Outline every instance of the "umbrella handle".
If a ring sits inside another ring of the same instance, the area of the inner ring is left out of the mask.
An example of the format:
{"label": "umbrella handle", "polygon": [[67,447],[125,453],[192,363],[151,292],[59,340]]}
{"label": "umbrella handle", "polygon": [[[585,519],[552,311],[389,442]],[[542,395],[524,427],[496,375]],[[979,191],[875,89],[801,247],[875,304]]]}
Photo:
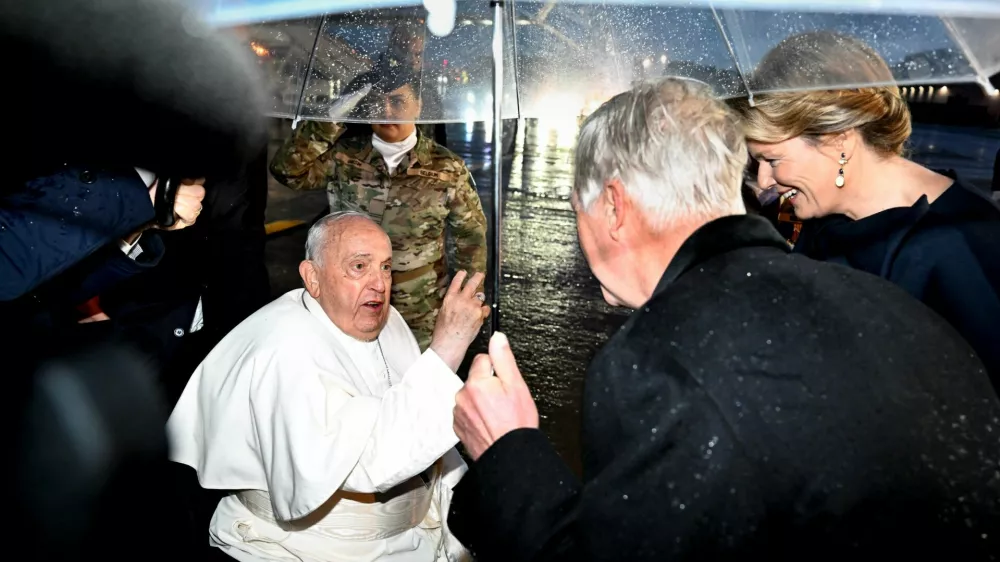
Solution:
{"label": "umbrella handle", "polygon": [[174,212],[174,205],[178,189],[181,183],[181,178],[167,177],[164,181],[160,182],[156,190],[154,198],[155,221],[158,226],[168,228],[174,225],[176,219]]}

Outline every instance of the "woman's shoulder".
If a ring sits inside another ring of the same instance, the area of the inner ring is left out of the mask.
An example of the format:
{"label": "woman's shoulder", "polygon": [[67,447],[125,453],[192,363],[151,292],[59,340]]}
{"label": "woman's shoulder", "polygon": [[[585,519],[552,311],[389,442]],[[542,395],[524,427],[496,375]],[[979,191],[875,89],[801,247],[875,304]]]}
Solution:
{"label": "woman's shoulder", "polygon": [[973,257],[978,259],[1000,260],[1000,245],[996,244],[1000,237],[1000,208],[995,201],[957,181],[931,205],[929,210],[907,235],[900,249],[900,253],[916,254],[925,260],[937,261],[942,260],[952,262]]}
{"label": "woman's shoulder", "polygon": [[984,224],[996,226],[1000,224],[1000,205],[992,199],[991,194],[982,189],[964,182],[956,177],[952,185],[930,205],[929,212],[924,223],[928,226],[943,226],[960,227],[967,224]]}

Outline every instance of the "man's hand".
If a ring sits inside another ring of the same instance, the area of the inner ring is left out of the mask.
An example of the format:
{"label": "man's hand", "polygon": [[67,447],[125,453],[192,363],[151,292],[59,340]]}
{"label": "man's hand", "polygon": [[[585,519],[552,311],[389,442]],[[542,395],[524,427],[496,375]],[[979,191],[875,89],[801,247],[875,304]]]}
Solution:
{"label": "man's hand", "polygon": [[[177,219],[171,227],[161,229],[170,231],[179,230],[191,226],[195,223],[202,210],[202,202],[205,196],[205,190],[203,186],[205,178],[197,179],[184,179],[178,187],[173,210]],[[155,195],[158,184],[157,180],[150,188],[150,196],[155,202]],[[161,228],[154,225],[153,228]]]}
{"label": "man's hand", "polygon": [[465,387],[457,394],[454,412],[454,430],[473,459],[477,460],[494,443],[509,432],[523,428],[539,428],[538,412],[529,390],[519,370],[505,334],[498,332],[490,339],[489,356],[479,355],[474,359]]}
{"label": "man's hand", "polygon": [[483,305],[485,298],[482,292],[476,292],[485,275],[477,272],[462,286],[468,274],[464,271],[459,271],[452,280],[445,296],[435,324],[430,347],[454,372],[458,369],[470,345],[478,334],[483,322],[490,312],[489,307]]}

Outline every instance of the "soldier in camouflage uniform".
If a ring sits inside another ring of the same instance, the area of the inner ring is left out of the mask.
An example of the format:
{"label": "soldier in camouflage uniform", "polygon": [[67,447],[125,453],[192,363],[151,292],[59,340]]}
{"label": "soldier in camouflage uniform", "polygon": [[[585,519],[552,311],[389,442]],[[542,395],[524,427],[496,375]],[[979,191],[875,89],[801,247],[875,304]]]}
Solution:
{"label": "soldier in camouflage uniform", "polygon": [[[461,158],[418,132],[416,143],[391,173],[382,155],[374,148],[371,135],[352,138],[340,138],[346,128],[342,123],[305,122],[280,148],[271,163],[270,171],[277,180],[294,190],[327,189],[331,211],[356,210],[368,213],[389,235],[393,248],[393,282],[391,300],[412,330],[422,350],[427,349],[448,282],[447,264],[445,258],[445,228],[450,228],[456,243],[456,256],[451,264],[455,270],[486,271],[486,222],[479,197],[470,180],[470,174]],[[389,119],[415,119],[420,113],[420,102],[412,75],[405,72],[391,72],[380,77],[368,97],[384,102]],[[397,142],[412,135],[416,125],[410,123],[371,126],[382,141]]]}

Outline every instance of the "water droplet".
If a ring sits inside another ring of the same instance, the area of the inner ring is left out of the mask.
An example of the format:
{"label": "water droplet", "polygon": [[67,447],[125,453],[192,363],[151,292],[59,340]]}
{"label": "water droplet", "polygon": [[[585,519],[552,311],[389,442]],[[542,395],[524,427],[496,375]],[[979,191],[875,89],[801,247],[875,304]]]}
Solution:
{"label": "water droplet", "polygon": [[658,431],[656,427],[655,427],[651,429],[651,432],[654,434],[658,432],[656,431]]}
{"label": "water droplet", "polygon": [[863,333],[859,332],[858,335],[859,338],[863,337]]}
{"label": "water droplet", "polygon": [[781,410],[780,406],[775,406],[774,410],[776,411],[774,412],[780,412]]}
{"label": "water droplet", "polygon": [[680,510],[684,510],[686,508],[685,504],[682,503],[678,506]]}
{"label": "water droplet", "polygon": [[717,436],[713,436],[709,442],[708,445],[710,448],[715,446],[718,443],[719,439]]}
{"label": "water droplet", "polygon": [[621,497],[623,497],[623,500],[628,500],[628,496],[629,495],[625,494]]}
{"label": "water droplet", "polygon": [[747,272],[747,277],[751,277],[752,275],[752,273],[751,272]]}
{"label": "water droplet", "polygon": [[633,364],[632,367],[633,370],[637,370],[638,367],[637,364]]}
{"label": "water droplet", "polygon": [[769,340],[766,340],[766,344],[769,345],[773,344],[771,339],[767,339]]}

